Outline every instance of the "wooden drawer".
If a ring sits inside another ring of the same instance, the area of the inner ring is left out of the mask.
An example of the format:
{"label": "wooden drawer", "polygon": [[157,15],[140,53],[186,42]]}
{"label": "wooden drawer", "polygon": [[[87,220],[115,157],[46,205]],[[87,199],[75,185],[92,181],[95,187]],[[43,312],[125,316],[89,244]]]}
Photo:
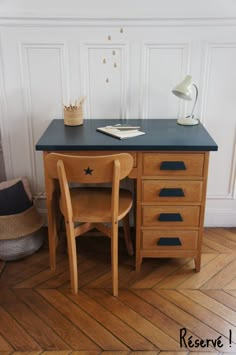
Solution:
{"label": "wooden drawer", "polygon": [[203,176],[204,158],[204,154],[202,153],[190,154],[186,153],[143,153],[143,159],[142,176],[168,176],[168,178],[179,176],[192,176],[199,177]]}
{"label": "wooden drawer", "polygon": [[198,238],[198,231],[168,230],[147,230],[142,232],[142,249],[157,250],[193,250],[197,248]]}
{"label": "wooden drawer", "polygon": [[159,202],[157,203],[165,202],[179,202],[180,204],[183,202],[201,202],[202,198],[202,181],[184,181],[178,180],[174,181],[156,180],[144,180],[142,183],[142,202],[152,202],[150,203]]}
{"label": "wooden drawer", "polygon": [[160,228],[165,227],[172,226],[170,227],[178,226],[178,228],[185,227],[196,227],[199,225],[199,221],[200,207],[196,206],[142,206],[142,222],[143,226],[155,226]]}

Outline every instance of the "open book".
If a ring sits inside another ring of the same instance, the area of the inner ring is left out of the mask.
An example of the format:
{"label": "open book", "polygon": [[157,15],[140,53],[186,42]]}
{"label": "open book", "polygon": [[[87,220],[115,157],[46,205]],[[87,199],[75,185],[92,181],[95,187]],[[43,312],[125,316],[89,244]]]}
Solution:
{"label": "open book", "polygon": [[136,126],[120,125],[116,125],[114,126],[104,126],[106,127],[97,128],[97,131],[101,132],[119,139],[125,139],[134,137],[139,136],[145,134],[145,132],[139,131],[139,128],[141,127]]}

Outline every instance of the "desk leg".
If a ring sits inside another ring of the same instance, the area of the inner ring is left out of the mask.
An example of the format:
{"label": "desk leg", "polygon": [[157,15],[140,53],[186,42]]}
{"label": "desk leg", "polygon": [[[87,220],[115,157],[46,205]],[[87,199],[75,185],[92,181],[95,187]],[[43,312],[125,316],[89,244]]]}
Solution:
{"label": "desk leg", "polygon": [[45,161],[45,159],[48,153],[46,151],[44,154],[44,168],[45,178],[46,200],[47,209],[48,223],[48,236],[49,248],[50,266],[51,270],[55,270],[56,268],[56,255],[57,237],[56,216],[56,209],[57,211],[55,192],[56,194],[56,181],[48,177]]}
{"label": "desk leg", "polygon": [[139,252],[136,257],[136,271],[139,272],[140,272],[141,269],[142,259],[139,254],[141,253]]}
{"label": "desk leg", "polygon": [[137,190],[137,186],[138,185],[134,184],[134,207],[135,212],[134,215],[135,234],[136,236],[136,265],[135,267],[136,271],[140,272],[141,269],[142,259],[140,255],[141,253],[141,234],[140,217],[141,219],[140,212],[140,207],[138,202],[137,204],[137,195],[138,197]]}
{"label": "desk leg", "polygon": [[139,272],[141,268],[142,261],[141,250],[141,213],[142,213],[141,209],[142,193],[141,194],[142,188],[142,178],[141,180],[142,174],[142,153],[138,153],[137,165],[138,169],[138,174],[136,182],[136,192],[135,196],[136,208],[136,236],[136,271]]}
{"label": "desk leg", "polygon": [[199,232],[198,244],[198,248],[196,257],[194,259],[195,264],[195,268],[196,272],[200,272],[201,268],[201,262],[202,250],[201,252],[202,246],[203,231],[203,227]]}
{"label": "desk leg", "polygon": [[198,254],[197,257],[194,258],[195,264],[195,266],[196,272],[200,272],[201,266],[201,254]]}

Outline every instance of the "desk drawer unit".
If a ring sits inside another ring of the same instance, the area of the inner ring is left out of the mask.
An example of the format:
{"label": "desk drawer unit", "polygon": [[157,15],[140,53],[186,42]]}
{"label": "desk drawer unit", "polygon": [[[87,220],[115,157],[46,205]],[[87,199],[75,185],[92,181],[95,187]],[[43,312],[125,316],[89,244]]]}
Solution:
{"label": "desk drawer unit", "polygon": [[156,250],[163,251],[174,250],[178,251],[185,250],[196,250],[197,246],[198,238],[198,231],[175,230],[166,230],[144,230],[142,233],[142,248],[148,250]]}
{"label": "desk drawer unit", "polygon": [[193,227],[197,228],[199,224],[199,214],[200,208],[197,206],[142,206],[142,225],[145,227],[150,226],[161,227],[159,228],[166,227]]}
{"label": "desk drawer unit", "polygon": [[193,154],[183,153],[180,154],[176,153],[143,153],[143,176],[167,177],[169,179],[173,177],[189,177],[199,177],[203,176],[204,160],[204,154],[200,153]]}
{"label": "desk drawer unit", "polygon": [[195,203],[199,203],[202,199],[202,181],[177,181],[149,180],[144,180],[142,184],[142,201],[146,203],[158,204],[163,203],[175,203],[179,204],[187,202]]}
{"label": "desk drawer unit", "polygon": [[208,152],[141,152],[138,157],[140,166],[138,178],[139,189],[140,193],[137,200],[137,253],[136,266],[139,270],[144,257],[194,257],[195,261],[196,270],[200,271],[201,250],[205,202],[208,162]]}

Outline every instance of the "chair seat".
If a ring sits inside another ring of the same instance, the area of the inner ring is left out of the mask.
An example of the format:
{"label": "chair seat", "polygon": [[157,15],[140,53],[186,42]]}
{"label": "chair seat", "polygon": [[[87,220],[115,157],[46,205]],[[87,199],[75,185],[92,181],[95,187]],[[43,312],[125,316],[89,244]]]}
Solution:
{"label": "chair seat", "polygon": [[[70,190],[73,215],[73,222],[92,222],[96,223],[105,222],[111,222],[111,188],[91,187],[81,187],[77,188],[73,188]],[[122,189],[120,189],[119,194],[119,205],[118,220],[120,220],[128,213],[132,206],[132,195],[130,191]],[[62,214],[65,216],[63,204],[60,198],[60,206]]]}

